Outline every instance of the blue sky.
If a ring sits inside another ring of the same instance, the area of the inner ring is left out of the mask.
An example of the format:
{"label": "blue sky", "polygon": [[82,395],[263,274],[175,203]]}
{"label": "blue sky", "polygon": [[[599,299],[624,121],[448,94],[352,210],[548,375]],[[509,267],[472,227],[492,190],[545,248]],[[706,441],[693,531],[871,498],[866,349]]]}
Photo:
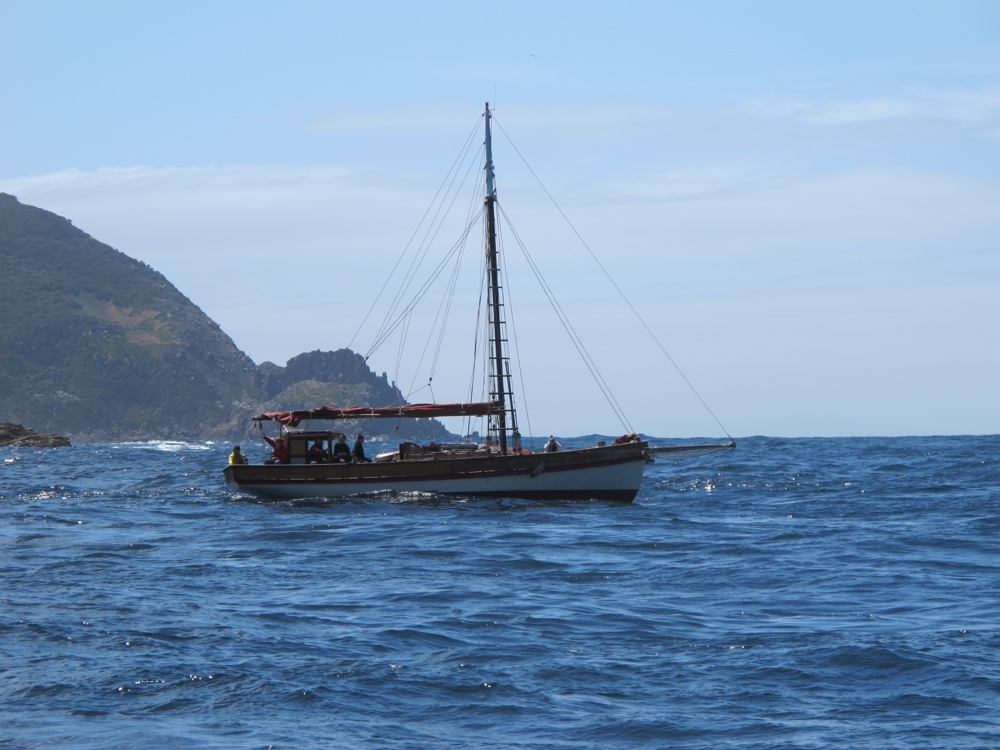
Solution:
{"label": "blue sky", "polygon": [[[0,190],[66,216],[86,232],[161,271],[259,362],[346,345],[488,99],[507,133],[731,435],[996,433],[1000,426],[1000,4],[994,2],[504,3],[25,2],[0,0]],[[501,135],[495,148],[501,197],[637,430],[663,436],[714,435],[719,429],[621,304]],[[621,431],[568,346],[556,343],[547,305],[529,284],[516,293],[526,402],[535,433],[574,434]],[[436,373],[434,395],[443,401],[466,397],[467,350],[463,348]],[[396,371],[396,353],[378,351],[370,363],[409,384],[414,375]]]}

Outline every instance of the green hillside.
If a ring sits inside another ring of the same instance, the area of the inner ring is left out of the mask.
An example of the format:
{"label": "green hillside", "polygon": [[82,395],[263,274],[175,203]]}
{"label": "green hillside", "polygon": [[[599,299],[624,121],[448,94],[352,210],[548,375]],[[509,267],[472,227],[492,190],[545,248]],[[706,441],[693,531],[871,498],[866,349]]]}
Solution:
{"label": "green hillside", "polygon": [[[251,415],[266,407],[289,409],[322,405],[302,400],[322,397],[329,405],[381,405],[399,400],[399,391],[373,374],[353,351],[314,352],[291,359],[285,368],[267,363],[258,368],[217,325],[158,272],[91,237],[54,213],[20,203],[14,196],[0,194],[0,420],[81,440],[176,439],[225,438],[245,434]],[[447,434],[437,422],[430,432]]]}
{"label": "green hillside", "polygon": [[[260,367],[263,388],[267,399],[261,411],[276,411],[325,405],[340,406],[352,405],[387,406],[407,403],[399,389],[388,380],[384,372],[380,378],[366,366],[363,356],[348,349],[341,349],[336,351],[315,351],[301,354],[289,360],[283,368],[266,361]],[[457,439],[438,420],[405,418],[398,420],[348,420],[337,422],[333,429],[353,434],[361,432],[367,435],[420,441]]]}
{"label": "green hillside", "polygon": [[238,425],[240,410],[250,411],[259,399],[258,372],[254,364],[213,321],[156,271],[89,236],[58,215],[20,203],[12,195],[0,194],[0,337],[0,420],[28,424],[34,429],[95,438],[202,437],[232,431]]}

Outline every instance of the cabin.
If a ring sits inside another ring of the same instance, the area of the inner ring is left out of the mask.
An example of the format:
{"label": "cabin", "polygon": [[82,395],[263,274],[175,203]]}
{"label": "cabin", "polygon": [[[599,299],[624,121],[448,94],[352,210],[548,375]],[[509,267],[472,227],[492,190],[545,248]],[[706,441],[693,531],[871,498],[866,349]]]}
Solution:
{"label": "cabin", "polygon": [[308,464],[308,454],[310,447],[318,441],[328,458],[332,453],[334,444],[341,433],[328,431],[306,431],[286,433],[285,437],[288,448],[289,464]]}

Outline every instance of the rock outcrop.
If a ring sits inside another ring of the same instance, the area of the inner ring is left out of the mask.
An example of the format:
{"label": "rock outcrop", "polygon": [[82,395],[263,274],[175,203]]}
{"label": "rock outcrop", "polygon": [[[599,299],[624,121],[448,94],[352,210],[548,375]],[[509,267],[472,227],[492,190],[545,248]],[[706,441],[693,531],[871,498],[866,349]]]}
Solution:
{"label": "rock outcrop", "polygon": [[67,438],[52,434],[38,434],[20,424],[0,423],[0,446],[31,447],[38,448],[53,447],[70,447],[70,442]]}
{"label": "rock outcrop", "polygon": [[[274,411],[330,405],[392,406],[407,403],[398,387],[389,381],[385,372],[379,377],[367,367],[363,356],[348,349],[342,349],[335,351],[315,351],[301,354],[289,360],[283,368],[267,361],[260,366],[264,390],[268,400],[263,405],[262,411]],[[458,438],[448,431],[439,420],[406,418],[397,420],[376,419],[368,420],[345,420],[332,424],[329,428],[353,435],[359,432],[371,437],[425,441],[445,441]]]}

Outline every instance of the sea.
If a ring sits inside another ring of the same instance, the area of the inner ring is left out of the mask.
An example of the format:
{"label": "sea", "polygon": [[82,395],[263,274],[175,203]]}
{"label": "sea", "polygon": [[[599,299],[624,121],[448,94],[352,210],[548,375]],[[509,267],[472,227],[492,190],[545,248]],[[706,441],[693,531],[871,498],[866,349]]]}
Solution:
{"label": "sea", "polygon": [[748,436],[732,450],[648,464],[642,489],[633,504],[419,496],[273,502],[232,493],[221,481],[229,445],[161,442],[83,445],[65,449],[0,448],[0,748],[884,748],[1000,748],[1000,436],[988,436],[791,439]]}

